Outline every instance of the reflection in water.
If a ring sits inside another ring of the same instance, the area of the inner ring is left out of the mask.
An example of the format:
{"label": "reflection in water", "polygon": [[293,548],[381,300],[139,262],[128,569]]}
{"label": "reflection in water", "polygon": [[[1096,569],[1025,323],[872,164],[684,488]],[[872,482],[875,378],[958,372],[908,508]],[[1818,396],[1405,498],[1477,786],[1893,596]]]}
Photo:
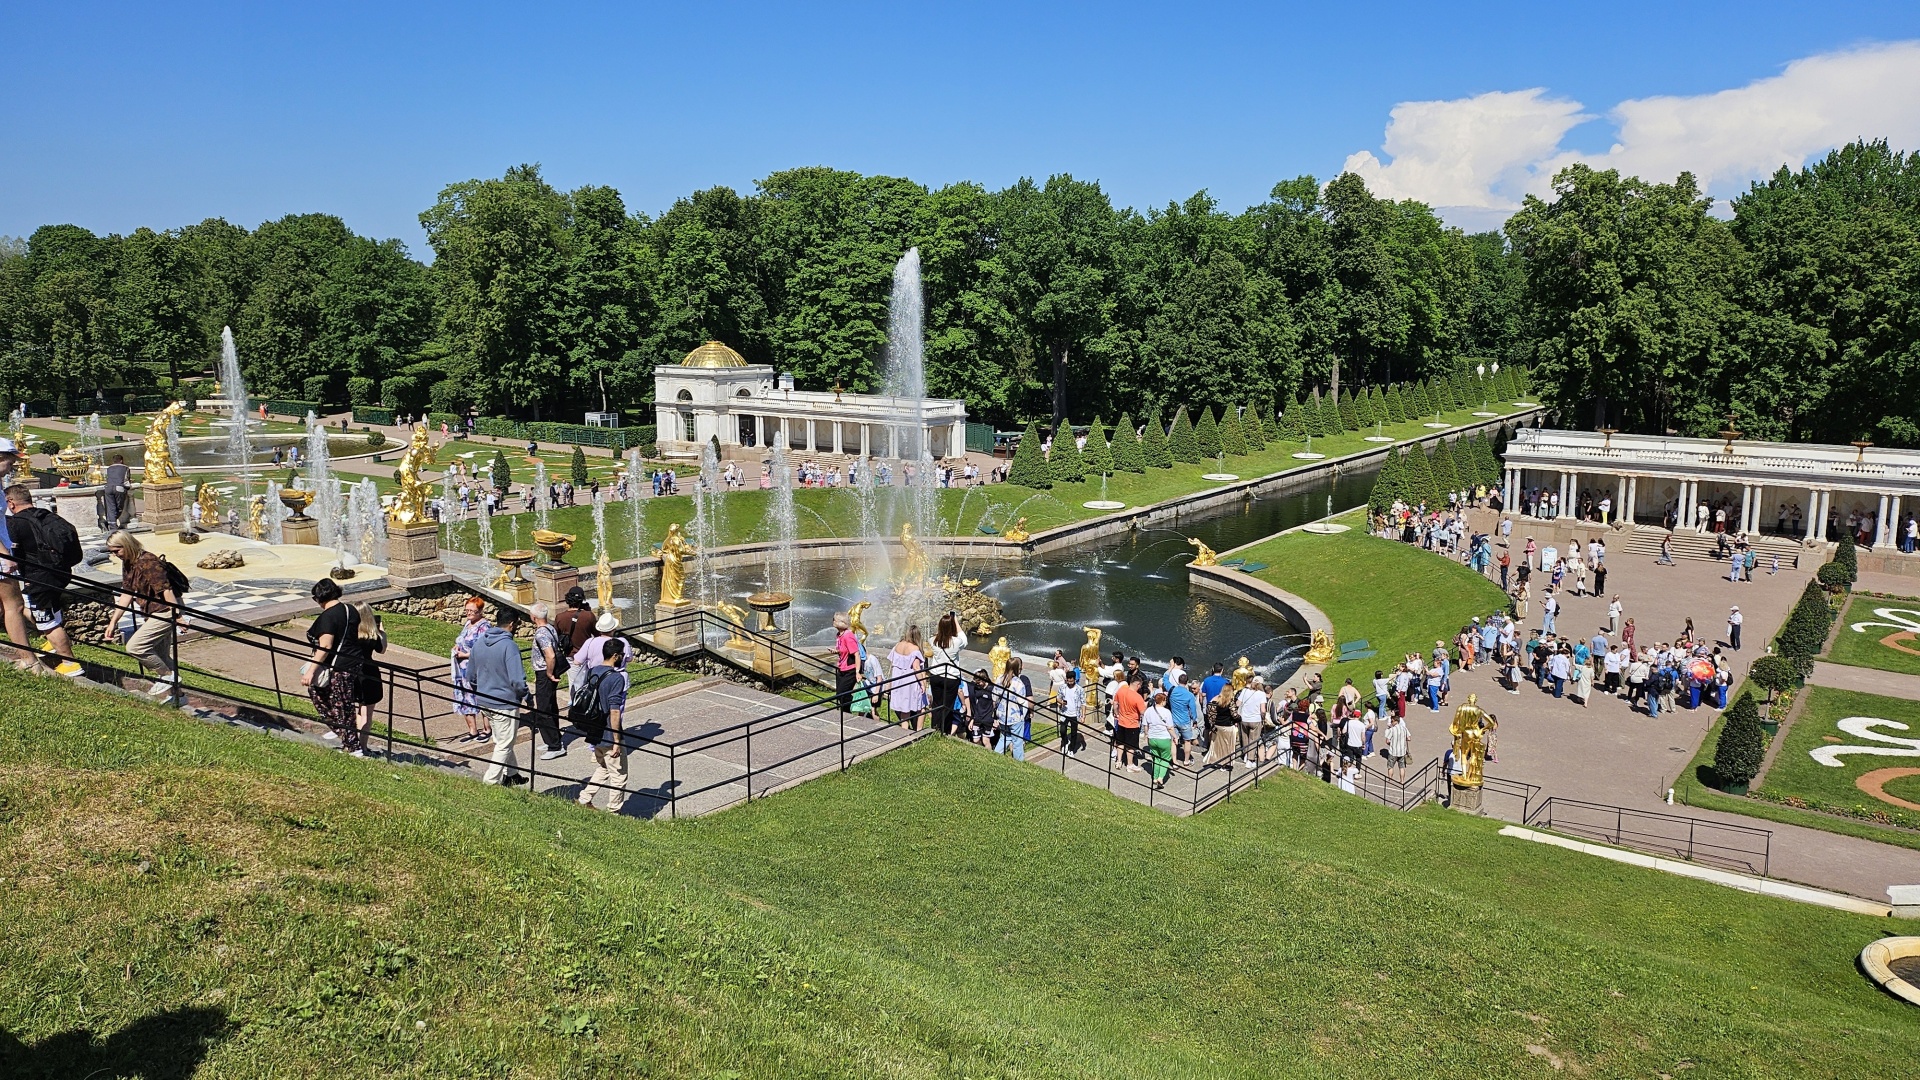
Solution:
{"label": "reflection in water", "polygon": [[[1291,493],[1268,496],[1182,517],[1174,527],[1158,526],[1079,547],[1029,556],[1022,564],[978,564],[970,572],[992,580],[983,588],[1001,602],[1008,622],[992,631],[1022,653],[1048,655],[1057,647],[1076,657],[1085,625],[1103,628],[1102,650],[1140,656],[1145,664],[1156,669],[1178,654],[1196,671],[1246,655],[1269,677],[1283,677],[1296,669],[1305,638],[1266,614],[1218,595],[1189,590],[1187,537],[1196,537],[1221,552],[1324,516],[1330,497],[1336,513],[1364,503],[1376,469],[1344,473]],[[800,575],[812,585],[796,589],[795,622],[801,644],[821,648],[832,644],[831,615],[859,599],[871,599],[880,610],[887,598],[885,583],[863,582],[861,569],[849,564],[807,563]],[[742,596],[762,586],[759,567],[742,567],[726,573],[723,592]],[[890,644],[904,628],[882,618],[875,636]]]}

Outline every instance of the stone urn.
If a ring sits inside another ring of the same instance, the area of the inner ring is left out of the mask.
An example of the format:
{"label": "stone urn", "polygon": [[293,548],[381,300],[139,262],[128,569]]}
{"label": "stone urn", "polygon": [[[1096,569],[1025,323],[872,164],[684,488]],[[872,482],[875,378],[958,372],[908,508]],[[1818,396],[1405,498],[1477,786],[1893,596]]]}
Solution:
{"label": "stone urn", "polygon": [[305,511],[311,504],[315,493],[310,490],[283,488],[278,492],[281,503],[291,512],[294,519],[301,520],[308,520]]}
{"label": "stone urn", "polygon": [[53,457],[53,469],[72,485],[78,486],[86,483],[92,469],[91,459],[85,453],[73,448],[68,448]]}
{"label": "stone urn", "polygon": [[566,565],[566,557],[577,538],[572,534],[566,534],[548,530],[535,530],[533,537],[536,547],[547,556],[550,565]]}
{"label": "stone urn", "polygon": [[760,613],[761,619],[760,630],[764,632],[778,631],[780,629],[774,617],[778,612],[786,610],[791,606],[793,598],[788,593],[772,591],[762,591],[750,595],[747,599],[747,606]]}

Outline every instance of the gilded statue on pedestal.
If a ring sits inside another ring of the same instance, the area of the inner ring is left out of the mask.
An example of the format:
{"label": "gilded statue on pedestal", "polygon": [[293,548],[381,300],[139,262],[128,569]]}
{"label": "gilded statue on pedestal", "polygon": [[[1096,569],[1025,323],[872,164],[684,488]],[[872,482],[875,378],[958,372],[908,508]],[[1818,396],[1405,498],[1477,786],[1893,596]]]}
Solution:
{"label": "gilded statue on pedestal", "polygon": [[1330,632],[1324,629],[1315,629],[1311,634],[1309,647],[1303,656],[1303,664],[1329,664],[1335,659],[1337,648]]}
{"label": "gilded statue on pedestal", "polygon": [[264,539],[265,533],[264,515],[266,503],[264,495],[256,495],[251,498],[249,513],[249,531],[252,538],[258,540]]}
{"label": "gilded statue on pedestal", "polygon": [[1230,675],[1230,686],[1236,695],[1247,686],[1256,673],[1252,667],[1248,657],[1242,656],[1239,660],[1238,665]]}
{"label": "gilded statue on pedestal", "polygon": [[220,514],[219,495],[210,482],[203,482],[198,486],[196,500],[200,514],[200,526],[203,530],[214,531],[219,528]]}
{"label": "gilded statue on pedestal", "polygon": [[1488,715],[1477,706],[1477,694],[1469,694],[1466,703],[1456,709],[1449,730],[1452,737],[1456,763],[1460,771],[1452,780],[1453,786],[1461,788],[1477,788],[1482,785],[1485,750],[1485,737],[1488,725]]}
{"label": "gilded statue on pedestal", "polygon": [[1189,566],[1209,567],[1218,565],[1218,555],[1214,550],[1198,538],[1188,538],[1188,544],[1196,548],[1197,553],[1190,562]]}
{"label": "gilded statue on pedestal", "polygon": [[1002,534],[1004,539],[1017,543],[1024,543],[1030,538],[1030,534],[1026,527],[1029,518],[1022,516],[1004,530]]}
{"label": "gilded statue on pedestal", "polygon": [[1000,683],[1006,671],[1008,663],[1012,656],[1012,651],[1005,637],[999,637],[996,644],[988,653],[989,676],[996,685]]}
{"label": "gilded statue on pedestal", "polygon": [[929,575],[929,561],[919,541],[915,538],[911,521],[902,524],[901,542],[904,558],[904,563],[900,575],[894,580],[897,586],[908,587],[924,585]]}
{"label": "gilded statue on pedestal", "polygon": [[1099,645],[1103,631],[1097,627],[1089,626],[1084,628],[1086,635],[1086,640],[1079,652],[1079,664],[1082,674],[1083,685],[1096,678],[1095,673],[1101,662]]}
{"label": "gilded statue on pedestal", "polygon": [[662,561],[660,581],[660,604],[678,605],[687,603],[685,592],[686,560],[699,555],[699,550],[686,540],[682,525],[674,522],[668,528],[666,537],[656,550]]}
{"label": "gilded statue on pedestal", "polygon": [[169,404],[154,416],[143,439],[143,478],[147,483],[178,479],[180,475],[176,464],[173,460],[168,440],[168,433],[172,424],[182,413],[184,404],[176,401]]}
{"label": "gilded statue on pedestal", "polygon": [[871,606],[871,601],[863,601],[853,604],[847,614],[850,629],[863,646],[866,642],[869,634],[869,629],[863,621],[864,612]]}
{"label": "gilded statue on pedestal", "polygon": [[389,514],[389,521],[398,525],[410,525],[430,520],[428,505],[431,488],[422,476],[423,468],[434,460],[435,450],[428,442],[429,435],[426,427],[416,427],[407,448],[403,453],[398,466],[399,490]]}

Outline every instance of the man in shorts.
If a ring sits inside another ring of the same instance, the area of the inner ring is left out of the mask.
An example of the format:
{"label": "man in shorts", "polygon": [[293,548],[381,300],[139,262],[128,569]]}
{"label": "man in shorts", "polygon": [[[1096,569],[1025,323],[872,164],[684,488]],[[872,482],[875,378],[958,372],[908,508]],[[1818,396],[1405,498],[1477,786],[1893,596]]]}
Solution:
{"label": "man in shorts", "polygon": [[1189,747],[1200,739],[1198,722],[1200,702],[1190,686],[1188,673],[1182,670],[1177,673],[1168,694],[1168,705],[1177,735],[1176,759],[1180,765],[1187,765],[1189,758]]}
{"label": "man in shorts", "polygon": [[65,572],[49,577],[59,559],[41,522],[56,515],[33,504],[30,489],[16,483],[5,488],[6,512],[13,555],[22,575],[20,581],[25,617],[37,632],[46,638],[50,650],[60,658],[55,670],[64,675],[77,677],[84,669],[74,660],[70,639],[64,628],[64,612],[68,595],[64,587]]}
{"label": "man in shorts", "polygon": [[[19,648],[7,650],[17,668],[30,671],[36,666],[33,655],[25,650],[31,644],[31,633],[17,565],[13,557],[13,542],[9,529],[11,514],[9,509],[5,517],[0,517],[0,618],[8,638]],[[12,440],[0,436],[0,487],[11,486],[16,482],[19,454]]]}

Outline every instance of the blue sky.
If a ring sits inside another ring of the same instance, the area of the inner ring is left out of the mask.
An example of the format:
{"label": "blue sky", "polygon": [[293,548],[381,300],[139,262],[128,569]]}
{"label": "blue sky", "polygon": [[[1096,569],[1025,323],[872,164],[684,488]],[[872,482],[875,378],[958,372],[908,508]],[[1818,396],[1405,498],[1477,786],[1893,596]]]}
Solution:
{"label": "blue sky", "polygon": [[[1886,135],[1910,149],[1920,137],[1920,94],[1904,95],[1909,42],[1920,41],[1920,3],[1746,3],[1488,4],[1145,5],[1141,4],[794,5],[700,4],[255,5],[16,3],[0,8],[0,234],[24,235],[43,223],[73,222],[102,232],[178,226],[216,215],[247,226],[290,212],[331,211],[365,234],[399,237],[424,255],[417,217],[445,184],[536,160],[556,185],[613,184],[634,210],[656,212],[700,186],[739,187],[781,167],[820,164],[937,184],[970,178],[992,187],[1062,171],[1100,181],[1118,202],[1144,208],[1207,189],[1232,210],[1262,199],[1274,181],[1308,172],[1327,180],[1362,151],[1376,156],[1355,166],[1386,194],[1426,198],[1466,225],[1493,222],[1526,190],[1540,190],[1546,165],[1608,152],[1637,115],[1648,132],[1664,125],[1621,103],[1664,100],[1688,120],[1679,147],[1629,139],[1614,160],[1653,171],[1684,159],[1723,194],[1741,189],[1756,160],[1808,154],[1852,134]],[[1776,124],[1779,103],[1812,100],[1820,115]],[[1750,100],[1713,97],[1761,83]],[[1392,117],[1400,154],[1382,149]],[[1406,101],[1436,106],[1394,113]]]}

